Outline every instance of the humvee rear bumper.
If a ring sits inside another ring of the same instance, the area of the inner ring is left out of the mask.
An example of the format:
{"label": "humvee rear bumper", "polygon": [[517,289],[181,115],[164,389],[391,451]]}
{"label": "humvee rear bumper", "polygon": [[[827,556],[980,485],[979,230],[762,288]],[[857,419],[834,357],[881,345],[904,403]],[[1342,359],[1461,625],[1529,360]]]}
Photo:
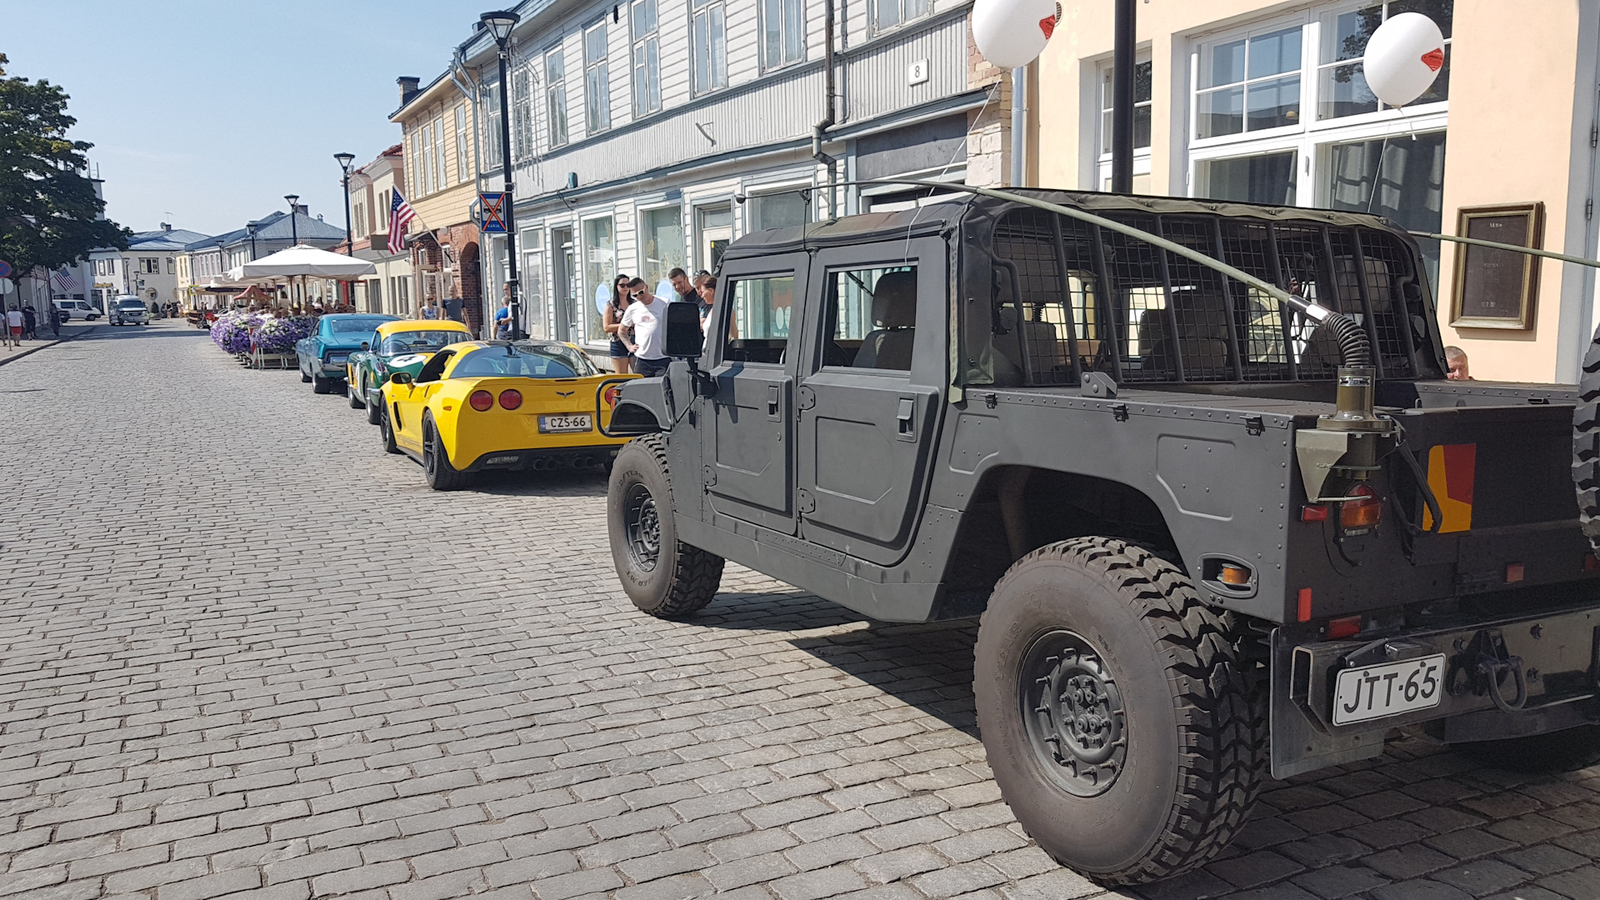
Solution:
{"label": "humvee rear bumper", "polygon": [[1278,778],[1381,754],[1385,734],[1396,726],[1421,726],[1426,735],[1448,743],[1528,736],[1600,720],[1600,605],[1491,622],[1415,630],[1368,640],[1314,641],[1283,627],[1272,631],[1271,733],[1273,775]]}

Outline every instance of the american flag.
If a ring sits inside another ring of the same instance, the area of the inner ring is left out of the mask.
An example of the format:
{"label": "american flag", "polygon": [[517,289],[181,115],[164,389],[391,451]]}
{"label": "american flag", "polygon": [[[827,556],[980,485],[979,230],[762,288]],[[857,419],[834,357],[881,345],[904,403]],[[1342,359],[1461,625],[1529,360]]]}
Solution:
{"label": "american flag", "polygon": [[70,294],[81,291],[81,284],[69,268],[64,267],[52,273],[51,280],[54,287],[61,293]]}
{"label": "american flag", "polygon": [[389,233],[387,248],[389,253],[398,254],[405,248],[405,229],[408,224],[415,216],[415,212],[403,198],[397,189],[392,193]]}

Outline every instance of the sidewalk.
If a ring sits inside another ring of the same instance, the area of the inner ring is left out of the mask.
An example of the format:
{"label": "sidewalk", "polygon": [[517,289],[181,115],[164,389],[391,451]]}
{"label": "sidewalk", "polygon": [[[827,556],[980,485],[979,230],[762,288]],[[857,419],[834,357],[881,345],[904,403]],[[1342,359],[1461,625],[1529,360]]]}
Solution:
{"label": "sidewalk", "polygon": [[[54,345],[73,340],[95,331],[99,325],[75,326],[68,325],[62,328],[59,336],[42,337],[36,340],[27,342],[19,349],[7,348],[0,350],[0,367]],[[44,333],[50,334],[47,328]]]}

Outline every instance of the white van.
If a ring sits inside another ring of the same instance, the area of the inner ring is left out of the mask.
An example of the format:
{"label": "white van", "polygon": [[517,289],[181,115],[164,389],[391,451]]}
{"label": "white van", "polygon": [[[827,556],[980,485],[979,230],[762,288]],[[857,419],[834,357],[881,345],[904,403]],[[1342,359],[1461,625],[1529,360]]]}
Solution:
{"label": "white van", "polygon": [[66,311],[72,320],[83,320],[92,321],[100,317],[102,313],[96,306],[85,300],[54,300],[54,304],[57,309]]}

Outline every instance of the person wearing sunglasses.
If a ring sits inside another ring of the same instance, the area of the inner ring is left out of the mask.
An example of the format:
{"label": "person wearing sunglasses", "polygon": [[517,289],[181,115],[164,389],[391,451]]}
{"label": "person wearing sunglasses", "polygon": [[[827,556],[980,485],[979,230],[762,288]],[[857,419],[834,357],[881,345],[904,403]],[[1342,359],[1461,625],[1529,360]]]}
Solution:
{"label": "person wearing sunglasses", "polygon": [[632,302],[623,313],[621,325],[631,330],[632,340],[628,346],[634,357],[633,371],[645,377],[653,377],[665,375],[670,361],[665,354],[665,336],[664,323],[667,301],[655,298],[645,280],[636,277],[629,282],[627,292]]}

